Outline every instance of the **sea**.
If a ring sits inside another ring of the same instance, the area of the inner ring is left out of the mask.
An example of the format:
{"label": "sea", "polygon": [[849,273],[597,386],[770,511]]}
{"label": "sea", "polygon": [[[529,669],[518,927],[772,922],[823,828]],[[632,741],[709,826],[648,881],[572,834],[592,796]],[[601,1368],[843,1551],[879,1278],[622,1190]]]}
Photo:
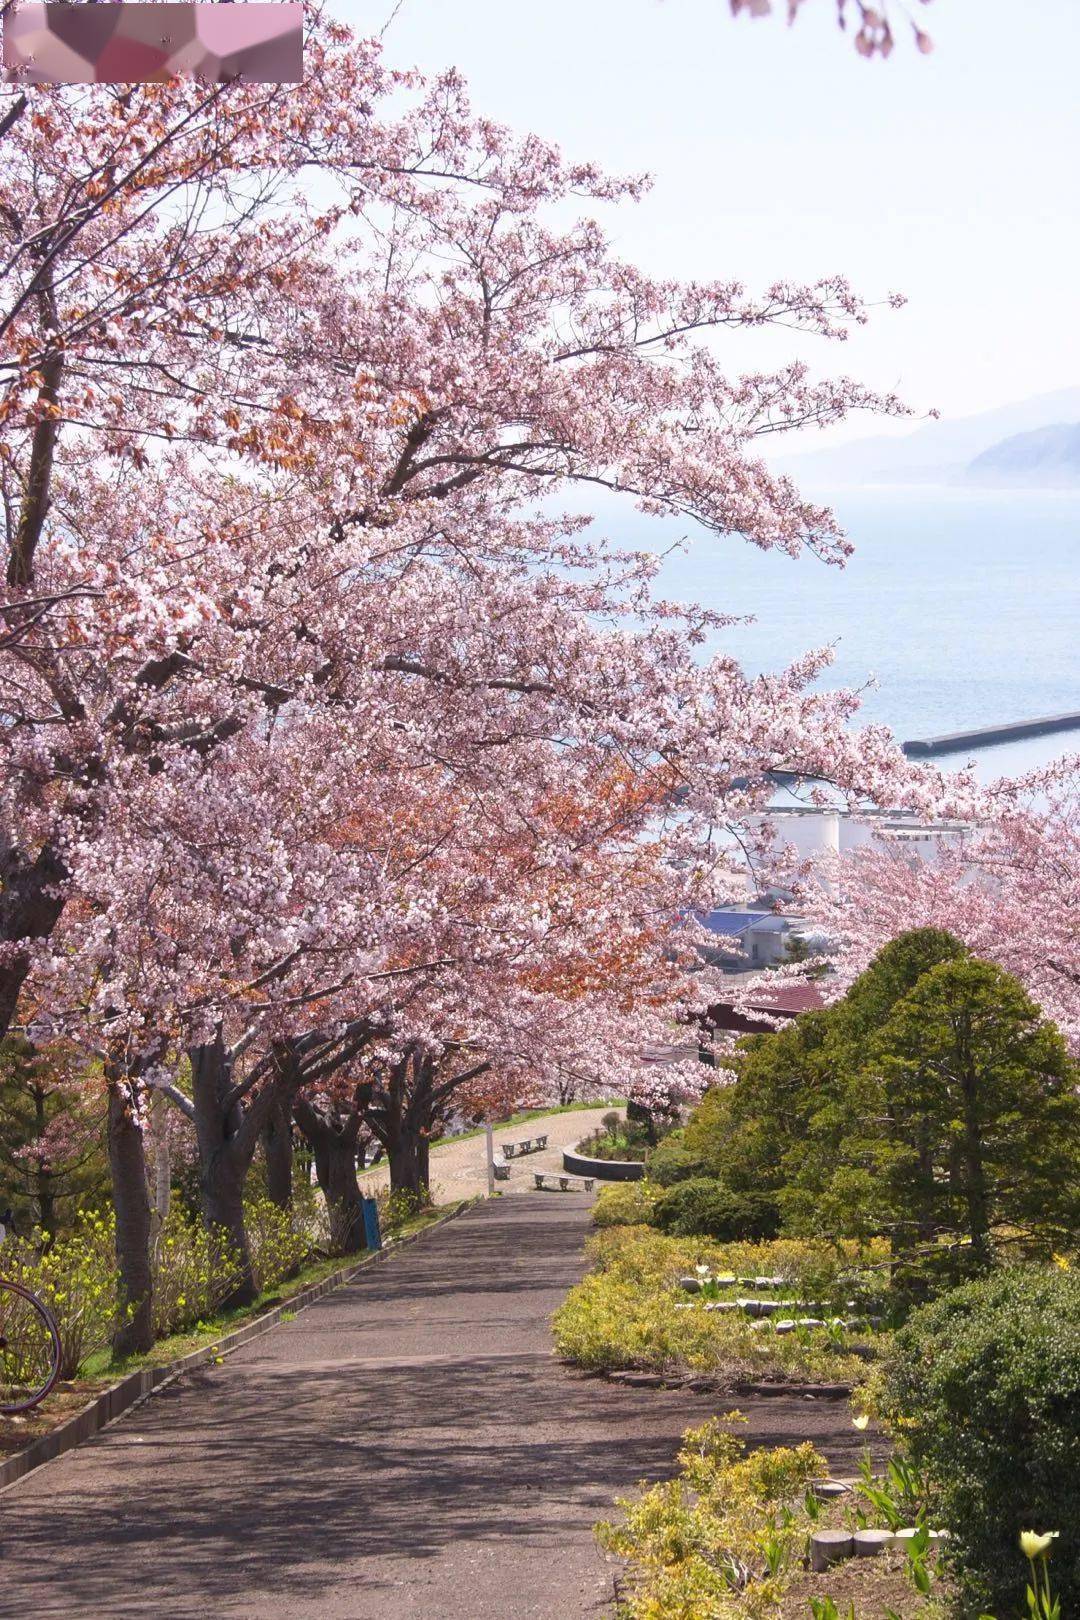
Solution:
{"label": "sea", "polygon": [[[805,555],[798,559],[636,515],[621,525],[621,538],[663,548],[686,537],[688,547],[665,557],[659,587],[663,595],[753,617],[753,623],[726,629],[711,644],[735,654],[748,671],[776,670],[809,649],[832,644],[836,656],[822,684],[863,688],[862,717],[889,725],[901,741],[1080,710],[1080,491],[982,490],[902,486],[803,491],[835,509],[856,549],[844,569]],[[1080,753],[1080,730],[939,757],[942,768],[958,768],[971,761],[982,779],[1023,774],[1064,753]]]}

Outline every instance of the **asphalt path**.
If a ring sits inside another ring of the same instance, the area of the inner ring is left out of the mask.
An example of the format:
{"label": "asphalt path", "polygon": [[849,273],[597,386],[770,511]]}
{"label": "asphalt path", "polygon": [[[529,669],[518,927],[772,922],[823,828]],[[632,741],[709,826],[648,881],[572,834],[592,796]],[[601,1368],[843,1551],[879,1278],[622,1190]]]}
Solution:
{"label": "asphalt path", "polygon": [[[87,1443],[0,1494],[0,1615],[25,1620],[123,1620],[136,1616],[254,1620],[579,1620],[609,1614],[616,1568],[596,1547],[591,1526],[640,1481],[670,1474],[682,1430],[731,1402],[685,1392],[622,1388],[562,1366],[551,1353],[549,1317],[581,1272],[590,1200],[579,1193],[531,1193],[477,1205],[214,1365],[168,1386]],[[748,1406],[750,1440],[839,1442],[850,1466],[854,1439],[844,1403],[783,1397]]]}

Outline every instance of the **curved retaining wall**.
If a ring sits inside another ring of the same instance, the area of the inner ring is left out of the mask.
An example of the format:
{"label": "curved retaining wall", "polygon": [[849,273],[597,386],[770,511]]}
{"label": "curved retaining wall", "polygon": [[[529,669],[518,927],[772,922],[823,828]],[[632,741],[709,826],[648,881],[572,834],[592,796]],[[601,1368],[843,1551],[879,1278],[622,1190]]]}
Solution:
{"label": "curved retaining wall", "polygon": [[644,1163],[640,1161],[627,1161],[596,1159],[584,1156],[570,1150],[563,1150],[563,1167],[567,1173],[609,1181],[628,1181],[642,1179],[644,1175]]}

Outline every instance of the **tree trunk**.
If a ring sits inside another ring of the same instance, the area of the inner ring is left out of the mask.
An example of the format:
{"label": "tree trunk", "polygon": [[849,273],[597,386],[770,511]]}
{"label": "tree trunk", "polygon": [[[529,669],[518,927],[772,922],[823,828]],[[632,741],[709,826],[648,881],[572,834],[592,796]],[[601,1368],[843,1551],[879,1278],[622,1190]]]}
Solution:
{"label": "tree trunk", "polygon": [[208,1229],[221,1228],[231,1247],[236,1269],[236,1284],[221,1303],[224,1310],[249,1305],[258,1296],[244,1220],[243,1191],[252,1152],[238,1152],[235,1143],[236,1121],[226,1103],[231,1083],[231,1066],[221,1038],[190,1050],[196,1132],[198,1141],[200,1197],[203,1219]]}
{"label": "tree trunk", "polygon": [[245,1223],[243,1198],[246,1173],[238,1173],[231,1155],[223,1149],[204,1165],[200,1181],[201,1205],[204,1223],[209,1230],[221,1233],[227,1241],[236,1279],[234,1286],[221,1302],[221,1309],[228,1310],[252,1304],[258,1294]]}
{"label": "tree trunk", "polygon": [[116,1254],[120,1277],[120,1303],[122,1318],[113,1336],[113,1352],[118,1357],[149,1351],[153,1342],[150,1246],[151,1224],[143,1134],[134,1113],[135,1083],[118,1075],[109,1078],[108,1103],[108,1147],[116,1225]]}
{"label": "tree trunk", "polygon": [[38,1223],[43,1235],[45,1248],[51,1247],[56,1235],[57,1226],[55,1185],[56,1181],[45,1162],[39,1160],[34,1174],[35,1190],[34,1196],[38,1209]]}
{"label": "tree trunk", "polygon": [[[0,834],[0,945],[49,937],[60,916],[66,899],[63,886],[69,874],[57,850],[47,843],[31,862]],[[30,965],[30,952],[21,949],[12,954],[0,953],[0,1037],[8,1033]]]}
{"label": "tree trunk", "polygon": [[391,1193],[408,1193],[420,1203],[427,1200],[426,1141],[407,1117],[402,1119],[388,1147]]}
{"label": "tree trunk", "polygon": [[316,1175],[326,1200],[329,1214],[331,1247],[336,1254],[345,1255],[360,1252],[366,1248],[362,1199],[356,1175],[355,1147],[339,1140],[329,1142],[315,1150]]}
{"label": "tree trunk", "polygon": [[[44,1247],[49,1248],[56,1237],[56,1179],[53,1175],[45,1158],[37,1157],[33,1174],[34,1198],[37,1205],[37,1222],[44,1236]],[[34,1109],[35,1139],[40,1141],[48,1125],[45,1088],[33,1084],[30,1088]]]}
{"label": "tree trunk", "polygon": [[392,1148],[390,1155],[391,1189],[395,1189],[395,1155],[397,1160],[400,1185],[396,1190],[403,1190],[416,1197],[419,1204],[430,1203],[429,1184],[430,1132],[432,1127],[434,1110],[434,1063],[429,1054],[414,1053],[412,1061],[412,1079],[411,1094],[401,1112],[396,1137],[396,1150]]}
{"label": "tree trunk", "polygon": [[923,1247],[932,1243],[936,1232],[936,1192],[934,1174],[934,1156],[929,1122],[923,1118],[918,1125],[918,1196],[917,1240]]}
{"label": "tree trunk", "polygon": [[149,1131],[153,1152],[153,1184],[154,1192],[153,1215],[153,1241],[155,1256],[161,1231],[169,1213],[171,1198],[171,1159],[168,1128],[168,1103],[161,1091],[153,1091],[149,1099]]}
{"label": "tree trunk", "polygon": [[978,1075],[970,1071],[961,1078],[964,1101],[963,1132],[961,1151],[963,1194],[966,1211],[967,1234],[970,1238],[973,1259],[980,1268],[988,1264],[990,1223],[989,1199],[983,1157],[983,1146],[978,1093]]}
{"label": "tree trunk", "polygon": [[286,1210],[291,1206],[292,1198],[293,1154],[291,1120],[287,1109],[280,1104],[272,1110],[262,1133],[268,1196],[277,1207]]}
{"label": "tree trunk", "polygon": [[653,1146],[657,1145],[658,1137],[655,1117],[651,1110],[631,1099],[626,1105],[626,1117],[629,1122],[642,1124],[645,1129],[649,1145]]}
{"label": "tree trunk", "polygon": [[296,1099],[295,1118],[313,1152],[317,1181],[326,1201],[329,1219],[331,1247],[334,1253],[344,1255],[362,1251],[366,1246],[362,1201],[356,1173],[356,1148],[359,1126],[359,1116],[355,1109],[349,1110],[344,1121],[327,1118],[304,1097]]}

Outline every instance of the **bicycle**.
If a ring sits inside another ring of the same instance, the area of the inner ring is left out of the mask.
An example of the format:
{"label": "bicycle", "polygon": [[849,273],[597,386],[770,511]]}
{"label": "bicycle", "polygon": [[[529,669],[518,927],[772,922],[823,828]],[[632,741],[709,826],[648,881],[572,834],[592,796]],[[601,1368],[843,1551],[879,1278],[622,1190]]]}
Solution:
{"label": "bicycle", "polygon": [[[58,1326],[52,1313],[40,1298],[20,1282],[0,1276],[0,1415],[9,1416],[22,1414],[38,1406],[50,1393],[58,1380],[61,1366],[61,1344]],[[10,1210],[0,1216],[0,1244],[4,1241],[11,1224]]]}

